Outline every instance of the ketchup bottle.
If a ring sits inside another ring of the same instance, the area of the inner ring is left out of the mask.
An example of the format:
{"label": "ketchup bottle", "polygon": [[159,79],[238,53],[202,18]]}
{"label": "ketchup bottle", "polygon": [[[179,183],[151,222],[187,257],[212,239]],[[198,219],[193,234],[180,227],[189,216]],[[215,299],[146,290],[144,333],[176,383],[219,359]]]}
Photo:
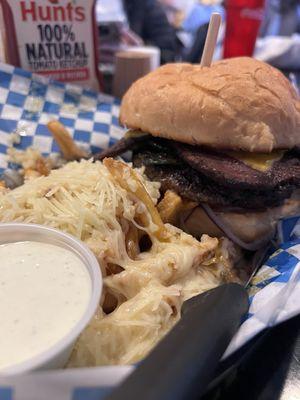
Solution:
{"label": "ketchup bottle", "polygon": [[17,0],[0,0],[0,10],[1,34],[6,62],[30,71],[48,76],[54,79],[66,82],[76,83],[88,88],[99,89],[100,85],[100,76],[98,68],[98,30],[95,19],[95,10],[96,0],[33,0],[29,1]]}
{"label": "ketchup bottle", "polygon": [[226,58],[241,56],[252,56],[254,51],[256,41],[264,13],[265,0],[225,0],[226,16],[226,28],[224,46],[224,52],[223,57]]}

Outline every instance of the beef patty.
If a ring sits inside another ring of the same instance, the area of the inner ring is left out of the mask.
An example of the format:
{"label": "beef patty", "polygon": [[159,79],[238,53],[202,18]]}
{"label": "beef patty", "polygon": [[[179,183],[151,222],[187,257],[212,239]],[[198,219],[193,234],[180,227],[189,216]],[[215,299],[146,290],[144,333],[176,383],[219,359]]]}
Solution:
{"label": "beef patty", "polygon": [[294,190],[300,186],[300,159],[299,154],[296,150],[287,152],[279,161],[275,161],[271,168],[265,172],[258,171],[245,164],[241,161],[224,153],[198,146],[192,146],[170,140],[146,136],[141,140],[123,139],[109,150],[102,153],[99,158],[117,155],[129,149],[133,150],[133,164],[138,167],[144,165],[146,174],[151,180],[161,181],[162,190],[172,189],[182,196],[191,200],[208,204],[214,208],[225,207],[237,209],[262,210],[283,204],[284,199],[289,198]]}
{"label": "beef patty", "polygon": [[250,189],[268,191],[287,185],[300,186],[300,158],[296,151],[291,151],[285,154],[279,161],[275,161],[271,168],[265,172],[260,171],[252,168],[241,161],[233,157],[223,153],[214,151],[207,148],[203,148],[196,146],[185,145],[181,143],[175,142],[174,146],[177,152],[178,156],[182,159],[194,169],[211,179],[221,184],[232,187],[236,187],[240,189]]}

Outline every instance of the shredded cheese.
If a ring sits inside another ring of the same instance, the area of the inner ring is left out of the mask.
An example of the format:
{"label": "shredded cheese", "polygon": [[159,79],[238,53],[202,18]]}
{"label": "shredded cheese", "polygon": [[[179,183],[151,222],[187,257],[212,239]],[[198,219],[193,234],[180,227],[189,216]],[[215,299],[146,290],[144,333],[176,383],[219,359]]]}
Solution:
{"label": "shredded cheese", "polygon": [[[68,365],[74,367],[113,364],[125,364],[137,362],[145,356],[163,335],[167,333],[180,317],[180,311],[183,301],[195,295],[218,285],[223,281],[224,271],[230,264],[228,246],[216,239],[204,235],[200,242],[169,224],[163,225],[168,234],[168,240],[162,240],[153,233],[153,222],[148,208],[139,198],[126,190],[116,180],[104,164],[98,162],[84,161],[69,163],[57,170],[52,170],[49,175],[31,179],[18,188],[8,192],[0,192],[0,222],[14,221],[47,225],[69,233],[84,241],[96,255],[103,273],[105,286],[102,302],[96,315],[88,327],[81,335],[76,345]],[[148,234],[153,246],[147,251],[141,251],[134,257],[129,256],[126,240],[130,228],[139,234]],[[135,169],[134,175],[142,184],[155,205],[159,197],[159,184],[146,180],[142,170]],[[135,220],[141,211],[152,224],[140,227]],[[109,294],[116,302],[111,313],[105,313],[105,303]],[[134,186],[139,187],[136,181]]]}

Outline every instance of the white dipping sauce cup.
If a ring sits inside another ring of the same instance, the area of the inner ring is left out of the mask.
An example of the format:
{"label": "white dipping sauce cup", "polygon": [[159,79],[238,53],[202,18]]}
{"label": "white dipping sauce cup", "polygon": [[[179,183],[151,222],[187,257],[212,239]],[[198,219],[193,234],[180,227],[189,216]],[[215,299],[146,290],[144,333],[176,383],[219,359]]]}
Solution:
{"label": "white dipping sauce cup", "polygon": [[99,263],[94,255],[85,244],[71,236],[55,229],[33,224],[13,223],[4,223],[0,225],[0,244],[28,241],[32,241],[46,243],[58,246],[67,249],[77,255],[85,265],[91,280],[91,293],[89,302],[83,315],[67,335],[63,337],[46,351],[26,361],[1,370],[0,375],[13,375],[26,373],[30,371],[51,369],[63,367],[67,362],[77,338],[86,327],[95,313],[99,303],[102,290],[102,277]]}

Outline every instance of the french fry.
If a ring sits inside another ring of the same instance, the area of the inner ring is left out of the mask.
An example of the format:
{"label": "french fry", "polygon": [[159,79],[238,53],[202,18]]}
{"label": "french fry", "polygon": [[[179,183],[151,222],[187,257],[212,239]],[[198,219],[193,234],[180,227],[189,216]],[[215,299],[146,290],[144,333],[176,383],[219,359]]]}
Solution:
{"label": "french fry", "polygon": [[138,229],[132,224],[131,224],[127,233],[126,234],[126,247],[128,255],[131,259],[135,259],[136,257],[139,253],[139,236]]}
{"label": "french fry", "polygon": [[67,161],[77,160],[88,157],[88,153],[78,147],[63,124],[57,121],[52,121],[47,124],[47,126],[53,137],[56,141],[59,146],[62,153],[64,157]]}
{"label": "french fry", "polygon": [[169,223],[177,226],[179,216],[182,212],[193,208],[197,206],[197,203],[190,201],[182,199],[179,195],[174,192],[170,190],[167,190],[164,195],[163,199],[157,204],[157,209],[164,223]]}
{"label": "french fry", "polygon": [[27,180],[37,178],[41,176],[40,172],[37,171],[37,170],[29,168],[25,169],[24,169],[23,173],[24,175],[24,179]]}
{"label": "french fry", "polygon": [[38,158],[36,161],[36,168],[35,168],[37,172],[44,176],[48,176],[51,171],[51,168],[47,164],[44,158]]}
{"label": "french fry", "polygon": [[179,210],[181,209],[182,205],[183,202],[181,197],[174,192],[169,190],[167,190],[162,200],[158,203],[157,208],[160,215],[164,223],[167,223],[176,224],[177,219]]}
{"label": "french fry", "polygon": [[[117,183],[124,189],[143,202],[147,209],[151,217],[153,223],[157,226],[157,230],[153,234],[158,240],[163,241],[167,240],[169,235],[159,214],[150,196],[145,188],[143,184],[138,177],[133,169],[123,162],[115,160],[111,158],[107,158],[103,160],[103,163],[112,175]],[[147,224],[147,214],[140,214],[140,216],[142,223]]]}

